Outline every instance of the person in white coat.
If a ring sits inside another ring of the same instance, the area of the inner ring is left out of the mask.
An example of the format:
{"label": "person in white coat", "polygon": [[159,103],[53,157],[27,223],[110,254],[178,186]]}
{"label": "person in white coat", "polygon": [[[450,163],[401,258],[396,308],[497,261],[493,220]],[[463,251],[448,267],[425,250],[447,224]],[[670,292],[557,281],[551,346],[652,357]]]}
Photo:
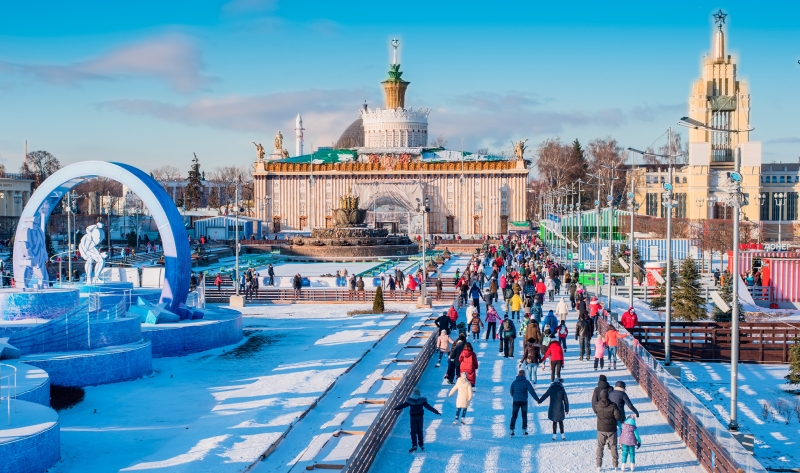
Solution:
{"label": "person in white coat", "polygon": [[461,375],[456,383],[450,391],[448,396],[451,396],[457,392],[456,405],[457,408],[455,421],[452,424],[457,425],[460,419],[461,424],[465,424],[464,419],[469,405],[473,396],[473,389],[469,381],[468,381],[466,373],[461,373]]}
{"label": "person in white coat", "polygon": [[560,321],[565,321],[567,317],[569,310],[568,306],[563,297],[562,297],[557,305],[555,312]]}

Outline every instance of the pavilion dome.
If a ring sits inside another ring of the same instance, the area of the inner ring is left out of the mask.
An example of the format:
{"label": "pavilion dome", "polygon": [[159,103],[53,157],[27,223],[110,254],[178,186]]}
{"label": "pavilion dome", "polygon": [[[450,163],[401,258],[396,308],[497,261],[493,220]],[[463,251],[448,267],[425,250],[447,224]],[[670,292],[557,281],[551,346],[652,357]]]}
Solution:
{"label": "pavilion dome", "polygon": [[344,131],[334,146],[338,149],[355,148],[364,146],[364,127],[362,118],[358,118],[349,125]]}

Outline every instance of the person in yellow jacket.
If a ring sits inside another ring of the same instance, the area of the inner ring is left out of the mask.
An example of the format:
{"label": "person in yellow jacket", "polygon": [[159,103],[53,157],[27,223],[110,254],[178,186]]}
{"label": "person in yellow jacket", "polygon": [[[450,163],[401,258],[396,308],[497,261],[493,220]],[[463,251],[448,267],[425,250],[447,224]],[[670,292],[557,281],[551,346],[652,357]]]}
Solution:
{"label": "person in yellow jacket", "polygon": [[521,298],[518,293],[514,293],[512,297],[509,302],[511,313],[511,318],[513,319],[520,320],[520,311],[522,307],[523,303]]}

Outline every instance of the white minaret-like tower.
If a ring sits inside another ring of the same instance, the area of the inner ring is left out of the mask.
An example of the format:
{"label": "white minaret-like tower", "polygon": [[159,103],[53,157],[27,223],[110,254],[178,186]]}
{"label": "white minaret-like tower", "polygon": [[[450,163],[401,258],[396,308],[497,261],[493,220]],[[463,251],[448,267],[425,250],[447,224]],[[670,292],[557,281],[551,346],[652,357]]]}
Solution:
{"label": "white minaret-like tower", "polygon": [[302,118],[299,113],[296,118],[295,130],[296,136],[296,156],[303,156],[303,138],[304,140],[303,132],[304,130],[303,125]]}

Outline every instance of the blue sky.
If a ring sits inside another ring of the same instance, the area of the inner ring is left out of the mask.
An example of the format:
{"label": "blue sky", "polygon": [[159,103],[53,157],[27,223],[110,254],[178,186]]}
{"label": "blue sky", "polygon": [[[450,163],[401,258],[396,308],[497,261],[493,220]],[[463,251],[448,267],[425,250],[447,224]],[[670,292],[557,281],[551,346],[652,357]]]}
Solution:
{"label": "blue sky", "polygon": [[205,169],[232,164],[249,164],[255,156],[252,141],[271,143],[276,130],[283,131],[290,152],[294,152],[292,133],[295,114],[303,113],[307,146],[330,145],[356,116],[363,100],[382,107],[379,82],[385,78],[389,60],[388,39],[400,37],[403,75],[410,82],[406,106],[431,108],[430,134],[446,136],[448,147],[473,149],[510,150],[510,140],[528,138],[533,144],[553,136],[584,141],[611,135],[625,146],[646,147],[684,115],[691,82],[698,77],[701,57],[710,50],[711,13],[722,7],[728,16],[728,51],[739,58],[739,75],[751,84],[753,139],[764,141],[764,161],[796,161],[800,155],[800,130],[796,116],[800,98],[800,32],[796,24],[800,8],[799,2],[580,2],[505,2],[501,4],[444,1],[358,2],[255,0],[207,1],[44,1],[0,2],[0,159],[11,172],[20,168],[26,138],[31,150],[46,149],[67,163],[88,159],[117,160],[135,164],[146,170],[168,163],[186,170],[195,151]]}

